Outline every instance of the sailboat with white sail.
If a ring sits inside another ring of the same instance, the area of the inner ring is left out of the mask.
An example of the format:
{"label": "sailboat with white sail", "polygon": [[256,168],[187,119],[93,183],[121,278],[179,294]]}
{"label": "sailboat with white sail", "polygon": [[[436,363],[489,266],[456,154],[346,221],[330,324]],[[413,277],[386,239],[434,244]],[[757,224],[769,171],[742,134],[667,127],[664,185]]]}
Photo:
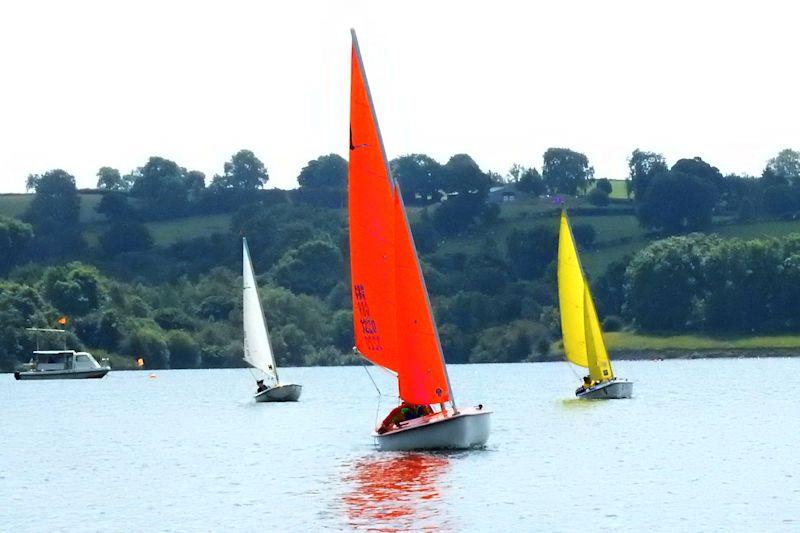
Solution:
{"label": "sailboat with white sail", "polygon": [[566,358],[571,363],[588,369],[589,375],[584,378],[582,386],[576,390],[576,397],[589,399],[609,399],[630,398],[632,394],[633,382],[616,378],[605,346],[599,321],[588,283],[581,265],[571,228],[564,208],[561,214],[559,237],[558,262],[558,287],[563,345]]}
{"label": "sailboat with white sail", "polygon": [[256,380],[257,390],[254,396],[255,402],[278,402],[297,401],[301,395],[302,389],[301,385],[289,383],[281,383],[278,376],[277,368],[259,295],[246,238],[243,238],[243,318],[244,340],[244,360],[256,371],[252,373]]}
{"label": "sailboat with white sail", "polygon": [[373,433],[380,450],[459,449],[483,446],[488,439],[490,430],[490,412],[481,406],[464,408],[456,405],[435,323],[398,184],[390,172],[356,36],[353,30],[351,60],[350,145],[348,195],[351,277],[356,348],[362,356],[396,375],[401,402]]}

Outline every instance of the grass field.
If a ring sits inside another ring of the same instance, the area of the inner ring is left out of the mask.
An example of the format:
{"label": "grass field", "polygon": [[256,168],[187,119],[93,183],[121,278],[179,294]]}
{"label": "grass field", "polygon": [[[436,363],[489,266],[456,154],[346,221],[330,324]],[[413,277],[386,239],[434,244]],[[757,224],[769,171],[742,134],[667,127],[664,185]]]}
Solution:
{"label": "grass field", "polygon": [[[19,218],[23,216],[33,198],[34,194],[0,194],[0,214],[11,217]],[[80,222],[83,224],[89,224],[106,220],[104,216],[95,210],[103,195],[97,194],[80,194],[81,201],[80,210]]]}
{"label": "grass field", "polygon": [[616,199],[627,199],[627,185],[626,187],[627,180],[609,180],[612,186],[612,191],[609,198]]}
{"label": "grass field", "polygon": [[230,231],[231,214],[219,214],[217,215],[198,216],[168,221],[147,223],[146,225],[152,236],[156,245],[165,246],[181,240],[210,235],[214,233],[226,233]]}
{"label": "grass field", "polygon": [[[231,214],[219,214],[217,215],[196,216],[166,221],[150,222],[145,224],[151,235],[156,246],[168,246],[182,240],[186,240],[198,237],[208,236],[214,233],[226,233],[230,231]],[[99,224],[95,223],[87,226],[84,230],[84,237],[90,246],[97,246],[99,235],[104,232],[106,228],[105,224]]]}
{"label": "grass field", "polygon": [[695,350],[739,350],[762,349],[800,349],[800,335],[753,336],[747,337],[712,337],[697,335],[671,335],[667,336],[647,335],[629,332],[613,332],[604,334],[608,350],[651,350],[655,351],[672,350],[690,351]]}
{"label": "grass field", "polygon": [[2,194],[0,197],[0,214],[10,217],[20,218],[25,212],[33,197],[33,195],[25,194]]}

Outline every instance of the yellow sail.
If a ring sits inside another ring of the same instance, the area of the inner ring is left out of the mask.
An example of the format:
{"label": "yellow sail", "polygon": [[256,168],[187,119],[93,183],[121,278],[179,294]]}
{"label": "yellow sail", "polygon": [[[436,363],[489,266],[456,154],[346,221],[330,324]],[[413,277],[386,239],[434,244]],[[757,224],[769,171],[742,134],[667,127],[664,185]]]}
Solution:
{"label": "yellow sail", "polygon": [[604,342],[601,329],[588,284],[582,269],[574,240],[565,211],[562,211],[560,225],[558,259],[558,285],[563,345],[566,357],[572,363],[589,369],[589,374],[593,382],[605,381],[613,378],[613,373]]}
{"label": "yellow sail", "polygon": [[605,345],[603,340],[602,333],[597,314],[589,288],[588,283],[584,283],[584,319],[588,366],[592,381],[599,382],[613,379],[613,373]]}
{"label": "yellow sail", "polygon": [[566,217],[566,213],[562,210],[560,226],[558,257],[558,282],[559,302],[563,343],[566,356],[569,361],[579,366],[588,367],[586,339],[584,323],[584,279],[571,230]]}

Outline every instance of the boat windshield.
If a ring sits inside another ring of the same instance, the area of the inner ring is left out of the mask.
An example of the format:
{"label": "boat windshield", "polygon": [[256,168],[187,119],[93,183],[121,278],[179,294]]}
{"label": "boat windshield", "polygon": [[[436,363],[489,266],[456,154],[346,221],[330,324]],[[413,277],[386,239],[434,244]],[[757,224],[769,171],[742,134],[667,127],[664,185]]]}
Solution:
{"label": "boat windshield", "polygon": [[72,368],[73,360],[73,352],[40,352],[35,353],[37,360],[37,366],[39,370],[63,370]]}
{"label": "boat windshield", "polygon": [[90,354],[81,352],[76,354],[75,359],[75,369],[89,369],[98,368],[101,366],[97,362]]}

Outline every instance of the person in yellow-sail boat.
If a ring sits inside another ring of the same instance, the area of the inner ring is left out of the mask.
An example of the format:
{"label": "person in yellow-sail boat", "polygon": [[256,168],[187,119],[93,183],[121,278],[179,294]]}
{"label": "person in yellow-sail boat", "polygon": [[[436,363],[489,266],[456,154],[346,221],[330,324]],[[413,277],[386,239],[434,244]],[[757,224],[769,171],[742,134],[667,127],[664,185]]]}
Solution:
{"label": "person in yellow-sail boat", "polygon": [[583,384],[576,390],[576,394],[582,393],[583,392],[587,390],[593,386],[593,383],[589,375],[583,377]]}
{"label": "person in yellow-sail boat", "polygon": [[404,401],[392,410],[383,421],[377,430],[377,434],[383,434],[388,431],[401,422],[412,420],[416,418],[433,414],[433,409],[428,405],[414,405]]}

